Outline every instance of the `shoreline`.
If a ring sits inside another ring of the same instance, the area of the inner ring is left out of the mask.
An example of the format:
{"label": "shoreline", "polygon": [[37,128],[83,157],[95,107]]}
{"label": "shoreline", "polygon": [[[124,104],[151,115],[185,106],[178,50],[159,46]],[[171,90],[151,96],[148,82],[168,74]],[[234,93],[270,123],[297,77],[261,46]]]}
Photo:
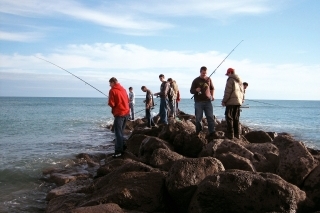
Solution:
{"label": "shoreline", "polygon": [[[169,126],[163,126],[153,129],[145,129],[145,121],[141,118],[127,124],[127,132],[132,131],[127,143],[128,149],[121,158],[113,159],[110,154],[91,154],[81,153],[76,156],[82,162],[75,167],[68,170],[50,169],[43,172],[45,180],[58,185],[47,194],[48,203],[46,212],[109,212],[164,212],[208,212],[204,209],[213,209],[217,212],[246,212],[288,211],[293,209],[297,212],[311,212],[320,211],[320,178],[320,151],[307,147],[286,133],[279,134],[274,132],[252,131],[249,127],[243,126],[241,139],[224,140],[225,124],[218,120],[216,124],[216,136],[212,138],[208,137],[205,129],[199,135],[195,135],[193,115],[183,114],[179,116],[179,121],[171,120]],[[236,193],[233,187],[244,188]],[[252,181],[243,181],[240,176]],[[279,191],[277,199],[272,198]],[[219,210],[221,203],[226,206]],[[270,186],[273,192],[268,193]],[[233,207],[230,203],[238,203]],[[216,185],[218,178],[220,184]]]}

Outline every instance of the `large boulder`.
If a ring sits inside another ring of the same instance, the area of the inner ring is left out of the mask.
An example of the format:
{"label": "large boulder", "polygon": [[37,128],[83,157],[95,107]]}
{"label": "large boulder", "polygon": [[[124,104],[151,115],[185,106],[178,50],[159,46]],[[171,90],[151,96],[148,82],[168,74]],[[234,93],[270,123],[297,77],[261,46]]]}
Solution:
{"label": "large boulder", "polygon": [[152,155],[155,150],[160,148],[165,149],[174,150],[173,146],[167,142],[163,140],[156,137],[146,137],[142,142],[140,146],[139,153],[139,157],[143,162],[148,163],[149,163]]}
{"label": "large boulder", "polygon": [[267,132],[261,131],[252,131],[248,133],[243,136],[251,143],[261,143],[272,142],[272,139]]}
{"label": "large boulder", "polygon": [[133,134],[135,135],[131,135],[131,136],[128,140],[126,144],[127,144],[127,150],[134,154],[136,156],[140,155],[139,154],[140,146],[142,142],[145,138],[149,137],[149,136],[142,134]]}
{"label": "large boulder", "polygon": [[197,135],[187,130],[182,130],[175,137],[173,142],[174,150],[180,154],[189,157],[197,157],[207,143],[207,138],[206,140],[205,135]]}
{"label": "large boulder", "polygon": [[275,173],[278,166],[279,160],[279,150],[274,144],[270,143],[251,143],[245,146],[245,147],[253,153],[254,153],[254,158],[252,161],[255,167],[258,172],[268,172]]}
{"label": "large boulder", "polygon": [[236,169],[248,171],[252,171],[252,172],[256,171],[255,167],[254,166],[250,160],[246,158],[240,156],[231,152],[227,152],[229,153],[224,153],[217,156],[216,158],[221,161],[223,165],[226,170],[232,169]]}
{"label": "large boulder", "polygon": [[213,151],[213,157],[218,156],[221,154],[231,152],[245,158],[250,160],[253,159],[254,154],[243,146],[235,141],[226,139],[224,140],[216,140],[212,147]]}
{"label": "large boulder", "polygon": [[87,197],[83,199],[78,203],[77,207],[93,206],[101,204],[110,203],[116,203],[122,208],[130,210],[137,210],[147,212],[152,212],[163,211],[165,207],[164,197],[165,185],[165,174],[160,172],[126,172],[124,173],[116,173],[112,176],[110,176],[110,180],[103,185],[98,186],[101,187],[94,191],[92,195]]}
{"label": "large boulder", "polygon": [[314,212],[315,211],[320,211],[320,165],[318,165],[308,176],[305,180],[303,185],[302,188],[307,194],[308,198],[312,199],[315,204]]}
{"label": "large boulder", "polygon": [[164,149],[160,148],[154,151],[151,157],[149,164],[154,167],[158,168],[162,170],[169,171],[169,170],[174,163],[176,161],[185,157],[175,152],[168,149]]}
{"label": "large boulder", "polygon": [[[141,126],[136,126],[138,127],[135,127],[130,136],[129,138],[130,140],[132,136],[133,138],[133,136],[138,134],[151,136],[158,137],[159,133],[163,130],[162,129],[161,127],[157,128],[145,128],[145,126],[139,127]],[[145,125],[144,123],[143,125]]]}
{"label": "large boulder", "polygon": [[194,195],[190,204],[189,209],[189,213],[222,213],[229,212],[240,213],[244,212],[248,213],[267,212],[305,212],[304,202],[307,201],[306,194],[297,187],[287,182],[276,175],[268,173],[256,173],[238,170],[231,170],[210,175],[200,183],[197,190]]}
{"label": "large boulder", "polygon": [[279,149],[280,154],[279,157],[279,164],[277,170],[277,174],[287,181],[300,187],[304,180],[307,176],[316,166],[316,162],[305,146],[302,142],[296,141],[290,136],[277,136],[273,142]]}
{"label": "large boulder", "polygon": [[218,160],[212,157],[205,157],[201,158],[196,158],[190,159],[192,158],[183,159],[176,161],[172,166],[168,173],[166,180],[166,184],[168,192],[175,202],[179,207],[181,212],[185,212],[194,193],[196,189],[198,184],[206,177],[213,174],[224,170],[222,163]]}

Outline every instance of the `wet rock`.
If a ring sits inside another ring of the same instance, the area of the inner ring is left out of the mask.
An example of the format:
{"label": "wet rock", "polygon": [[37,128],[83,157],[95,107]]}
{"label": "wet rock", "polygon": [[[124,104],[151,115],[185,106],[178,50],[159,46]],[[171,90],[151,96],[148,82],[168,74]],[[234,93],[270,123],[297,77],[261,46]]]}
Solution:
{"label": "wet rock", "polygon": [[72,181],[79,180],[84,180],[90,178],[92,178],[92,176],[88,171],[83,168],[79,166],[75,167],[73,167],[68,169],[54,170],[53,173],[51,173],[49,178],[48,181],[54,183],[59,186],[63,185]]}
{"label": "wet rock", "polygon": [[316,167],[316,162],[305,146],[302,142],[296,141],[290,136],[277,136],[273,142],[278,148],[280,153],[279,158],[279,164],[277,170],[277,174],[287,181],[300,187],[307,175]]}
{"label": "wet rock", "polygon": [[69,194],[62,196],[57,197],[50,200],[46,208],[46,213],[56,213],[69,212],[73,209],[76,208],[79,201],[80,200],[85,198],[86,196],[85,194],[81,193],[71,193],[73,194]]}
{"label": "wet rock", "polygon": [[104,204],[93,206],[83,207],[77,208],[71,211],[71,213],[124,213],[124,212],[117,204],[113,203],[106,203],[108,204]]}
{"label": "wet rock", "polygon": [[226,170],[232,169],[236,169],[248,171],[252,171],[252,172],[256,171],[255,167],[254,166],[249,159],[245,158],[231,152],[227,152],[229,153],[224,153],[217,156],[216,157],[217,159],[221,161],[223,165]]}
{"label": "wet rock", "polygon": [[46,200],[50,200],[60,196],[62,196],[74,193],[87,193],[91,191],[91,189],[90,185],[91,185],[93,181],[92,179],[88,179],[86,180],[78,180],[71,182],[59,187],[53,189],[47,194],[46,199]]}
{"label": "wet rock", "polygon": [[144,139],[140,147],[139,154],[139,158],[144,162],[150,162],[151,157],[153,153],[155,150],[160,148],[165,149],[173,150],[173,146],[167,142],[163,140],[156,137],[149,137],[145,139]]}
{"label": "wet rock", "polygon": [[276,175],[268,173],[254,173],[246,171],[236,170],[228,170],[228,171],[217,173],[207,177],[198,186],[198,188],[191,201],[189,208],[189,213],[208,213],[212,212],[216,213],[233,212],[244,212],[248,213],[265,212],[301,212],[305,211],[304,205],[307,199],[305,193],[297,187],[285,181]]}
{"label": "wet rock", "polygon": [[303,184],[302,188],[307,194],[308,198],[309,198],[314,202],[315,206],[313,210],[316,211],[320,211],[320,165],[318,165],[308,176],[305,180]]}
{"label": "wet rock", "polygon": [[163,170],[168,171],[174,163],[176,161],[185,157],[181,155],[168,149],[163,149],[159,148],[161,149],[156,149],[152,154],[151,158],[150,159],[150,165],[154,167],[159,168]]}
{"label": "wet rock", "polygon": [[186,211],[192,196],[196,189],[198,184],[206,177],[213,174],[224,170],[222,163],[218,160],[214,158],[210,157],[203,157],[205,158],[183,159],[179,160],[174,163],[169,171],[166,179],[166,183],[167,189],[170,195],[174,200],[179,207],[181,212],[185,212]]}
{"label": "wet rock", "polygon": [[85,160],[89,167],[95,167],[100,165],[100,161],[105,158],[106,155],[103,153],[93,155],[95,154],[81,153],[77,155],[76,158]]}
{"label": "wet rock", "polygon": [[272,139],[269,135],[269,134],[263,131],[252,131],[248,133],[243,136],[251,143],[262,143],[271,142],[272,140]]}
{"label": "wet rock", "polygon": [[97,176],[95,178],[101,177],[106,175],[122,166],[125,164],[134,162],[134,160],[130,159],[124,159],[116,158],[118,159],[114,159],[107,161],[107,163],[99,168],[97,171]]}

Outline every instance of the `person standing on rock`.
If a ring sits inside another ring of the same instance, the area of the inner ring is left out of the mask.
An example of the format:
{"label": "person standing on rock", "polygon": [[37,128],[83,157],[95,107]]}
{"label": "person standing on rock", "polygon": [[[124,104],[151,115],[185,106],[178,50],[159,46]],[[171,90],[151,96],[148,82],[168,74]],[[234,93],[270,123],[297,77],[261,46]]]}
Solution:
{"label": "person standing on rock", "polygon": [[133,88],[131,87],[129,87],[129,99],[130,103],[129,101],[130,113],[130,119],[133,120],[134,120],[134,116],[135,112],[134,110],[135,100],[135,93],[133,92]]}
{"label": "person standing on rock", "polygon": [[174,90],[173,91],[173,95],[171,99],[171,101],[169,97],[168,99],[170,110],[170,117],[171,117],[175,118],[177,113],[176,110],[177,112],[177,105],[176,107],[178,90],[178,86],[176,82],[176,81],[171,78],[168,78],[168,81],[170,85],[170,89]]}
{"label": "person standing on rock", "polygon": [[228,77],[225,88],[224,95],[222,102],[222,106],[226,106],[225,114],[225,118],[227,123],[227,130],[226,137],[230,139],[236,138],[240,139],[240,135],[241,131],[239,120],[240,116],[240,106],[242,105],[244,98],[244,91],[243,84],[240,78],[236,73],[235,75],[235,70],[232,68],[228,68],[226,75]]}
{"label": "person standing on rock", "polygon": [[165,82],[165,76],[162,74],[159,75],[159,80],[162,82],[160,86],[160,92],[154,94],[155,96],[159,96],[160,98],[160,107],[159,111],[160,119],[161,124],[167,125],[168,124],[167,113],[167,98],[170,85],[166,80]]}
{"label": "person standing on rock", "polygon": [[108,104],[111,108],[112,109],[112,113],[114,116],[114,122],[113,127],[114,125],[115,141],[115,152],[112,157],[115,158],[120,157],[123,153],[126,148],[126,144],[124,142],[123,131],[124,129],[129,116],[130,111],[129,104],[129,98],[128,98],[126,90],[120,85],[115,77],[112,77],[109,81],[110,86]]}
{"label": "person standing on rock", "polygon": [[202,129],[202,122],[203,114],[204,112],[208,123],[209,136],[214,136],[215,132],[215,127],[213,111],[212,101],[214,101],[214,87],[211,78],[207,76],[207,68],[204,66],[200,68],[200,76],[194,79],[191,86],[190,91],[191,94],[194,94],[195,107],[196,127],[196,134],[199,134]]}
{"label": "person standing on rock", "polygon": [[144,92],[146,92],[146,99],[144,101],[145,105],[145,109],[147,122],[147,128],[150,128],[155,127],[155,124],[152,118],[151,113],[152,108],[153,110],[154,104],[153,95],[151,91],[145,86],[142,86],[141,89]]}

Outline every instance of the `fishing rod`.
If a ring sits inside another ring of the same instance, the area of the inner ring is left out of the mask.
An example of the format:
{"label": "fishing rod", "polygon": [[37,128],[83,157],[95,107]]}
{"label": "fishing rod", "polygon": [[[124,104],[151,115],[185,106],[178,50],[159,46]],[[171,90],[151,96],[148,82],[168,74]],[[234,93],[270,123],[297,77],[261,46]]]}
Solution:
{"label": "fishing rod", "polygon": [[89,83],[85,81],[79,77],[75,75],[67,70],[49,61],[39,57],[35,56],[33,56],[39,59],[49,63],[67,72],[73,76],[84,82],[86,84],[93,88],[107,97],[108,97],[107,95],[95,87],[93,86]]}
{"label": "fishing rod", "polygon": [[[231,53],[245,40],[241,40],[229,53],[221,62],[216,68],[209,76],[209,79],[221,65],[229,56],[230,54],[231,56]],[[190,98],[193,99],[194,95]]]}

